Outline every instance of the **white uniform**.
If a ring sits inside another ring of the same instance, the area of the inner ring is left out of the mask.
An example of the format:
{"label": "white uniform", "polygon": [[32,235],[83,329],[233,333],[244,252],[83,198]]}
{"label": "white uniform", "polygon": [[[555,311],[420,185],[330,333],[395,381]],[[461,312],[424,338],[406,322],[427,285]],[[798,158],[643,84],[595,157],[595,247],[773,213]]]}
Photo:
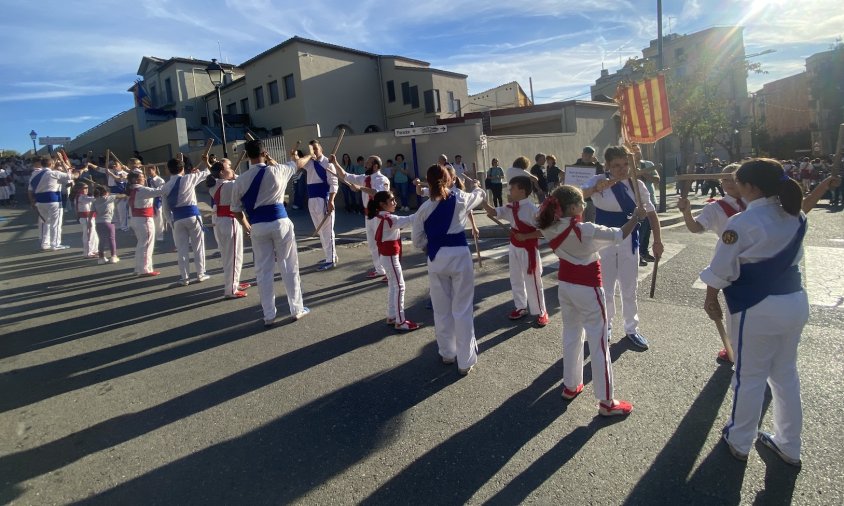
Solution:
{"label": "white uniform", "polygon": [[[508,257],[511,288],[516,309],[522,309],[529,308],[531,315],[544,315],[546,311],[542,279],[542,265],[537,240],[524,242],[517,245],[513,236],[514,232],[528,233],[535,230],[535,217],[540,209],[528,199],[524,199],[496,209],[496,216],[507,221],[511,224],[511,232]],[[514,216],[514,211],[517,211],[518,223]]]}
{"label": "white uniform", "polygon": [[[326,215],[328,199],[327,194],[332,193],[336,194],[338,190],[338,178],[326,170],[324,182],[320,177],[314,165],[314,161],[310,160],[305,166],[308,188],[308,208],[315,228],[319,226],[322,222]],[[334,226],[336,213],[332,213],[320,230],[319,234],[321,245],[325,254],[325,262],[337,262]],[[327,168],[336,174],[337,170],[329,161],[327,157],[322,156],[319,162],[323,168]]]}
{"label": "white uniform", "polygon": [[721,200],[706,204],[695,219],[705,230],[710,230],[714,232],[719,236],[723,233],[729,218],[741,211],[746,207],[740,199],[736,199],[726,194]]}
{"label": "white uniform", "polygon": [[[807,295],[800,285],[800,276],[797,266],[802,256],[802,238],[799,234],[800,221],[783,210],[777,197],[757,199],[749,203],[746,210],[730,219],[718,245],[711,263],[699,276],[709,286],[724,290],[728,303],[732,328],[731,343],[735,353],[735,370],[732,383],[734,394],[730,420],[724,430],[725,437],[737,451],[747,454],[756,436],[766,389],[766,381],[770,385],[773,397],[773,413],[774,441],[783,453],[794,459],[799,459],[801,450],[802,411],[797,363],[797,350],[803,328],[808,320],[809,310]],[[755,263],[765,283],[748,282],[747,276]],[[747,288],[752,297],[742,297],[741,293],[730,296],[730,290]],[[771,265],[773,256],[782,263],[778,266]],[[766,283],[775,290],[765,290]]]}
{"label": "white uniform", "polygon": [[217,179],[215,186],[209,191],[214,199],[216,220],[215,227],[215,235],[217,239],[223,265],[224,296],[232,296],[239,288],[243,259],[243,231],[241,225],[231,214],[232,198],[234,190],[235,180]]}
{"label": "white uniform", "polygon": [[[468,213],[485,199],[485,190],[476,187],[470,194],[456,189],[445,201],[428,200],[422,204],[414,216],[412,238],[414,246],[428,252],[428,275],[435,322],[435,329],[440,355],[446,359],[457,359],[458,367],[465,370],[477,363],[477,345],[475,339],[473,319],[474,289],[474,272],[472,256],[465,239],[465,231],[468,221]],[[455,246],[442,245],[435,253],[431,250],[432,242],[425,229],[425,222],[439,206],[447,203],[451,199],[455,200],[453,214],[441,218],[446,221],[440,224],[448,235],[438,240],[463,237],[463,245]]]}
{"label": "white uniform", "polygon": [[375,236],[381,264],[385,270],[388,282],[387,301],[387,318],[395,320],[396,325],[405,322],[404,302],[405,292],[405,284],[400,260],[401,256],[401,228],[413,223],[414,216],[398,216],[382,211],[372,221],[376,223],[376,229]]}
{"label": "white uniform", "polygon": [[[116,227],[124,231],[127,231],[129,227],[129,205],[128,200],[120,199],[115,204],[115,222]],[[114,177],[111,172],[107,171],[108,177],[108,185],[110,188],[112,193],[119,193],[119,183],[125,183],[128,173],[121,169],[113,172],[119,177]]]}
{"label": "white uniform", "polygon": [[8,200],[10,196],[9,189],[9,184],[7,181],[8,175],[5,169],[0,168],[0,201],[4,202]]}
{"label": "white uniform", "polygon": [[564,385],[572,391],[583,382],[583,336],[584,330],[589,344],[594,394],[599,401],[613,400],[613,375],[612,364],[608,351],[608,322],[605,304],[605,294],[601,284],[601,265],[597,251],[609,244],[619,244],[623,242],[621,230],[590,223],[576,222],[572,228],[572,218],[564,218],[541,231],[560,260],[558,292],[563,324],[562,334],[564,369]]}
{"label": "white uniform", "polygon": [[155,189],[135,184],[130,186],[128,190],[129,194],[128,203],[131,215],[130,224],[136,236],[137,241],[135,253],[135,274],[146,274],[154,271],[153,262],[154,236],[155,232],[154,223],[154,198],[164,195],[164,188]]}
{"label": "white uniform", "polygon": [[[246,212],[251,224],[251,239],[254,255],[254,261],[264,320],[267,324],[276,318],[275,294],[273,280],[276,264],[281,274],[288,300],[290,314],[294,316],[304,311],[299,273],[298,255],[293,223],[287,216],[283,205],[286,185],[296,171],[295,164],[267,165],[253,165],[235,181],[231,205],[232,212]],[[248,211],[242,199],[250,188],[255,177],[265,167],[255,198],[255,211]],[[264,219],[259,218],[257,211],[269,209],[270,213],[263,213]]]}
{"label": "white uniform", "polygon": [[95,198],[89,195],[77,194],[75,207],[79,222],[82,229],[82,234],[83,256],[93,256],[97,254],[99,242],[95,224],[96,213],[93,206]]}
{"label": "white uniform", "polygon": [[62,222],[61,193],[70,181],[70,176],[66,173],[48,169],[44,169],[33,174],[30,180],[30,188],[35,195],[37,209],[39,216],[43,221],[41,239],[41,250],[61,247]]}
{"label": "white uniform", "polygon": [[[155,228],[155,241],[164,241],[164,236],[165,224],[164,215],[162,208],[161,202],[159,199],[158,205],[154,205],[154,215],[153,220]],[[160,188],[164,185],[165,181],[159,176],[155,176],[147,179],[147,185],[150,187],[155,189]]]}
{"label": "white uniform", "polygon": [[[379,171],[368,175],[358,175],[348,174],[346,177],[347,181],[362,187],[372,188],[378,191],[386,191],[390,190],[390,180]],[[377,227],[376,220],[365,217],[365,228],[367,241],[376,274],[385,275],[386,272],[380,261],[380,257],[374,235]],[[365,192],[361,192],[364,211],[367,207],[368,203],[373,196]]]}
{"label": "white uniform", "polygon": [[[173,214],[173,234],[177,249],[179,271],[182,282],[187,282],[189,278],[189,254],[190,246],[193,246],[193,255],[196,272],[198,277],[205,275],[205,262],[204,241],[201,218],[198,209],[195,188],[198,184],[203,183],[209,174],[209,169],[200,172],[188,173],[181,176],[173,174],[163,186],[163,200],[168,212]],[[173,190],[178,183],[178,188]]]}
{"label": "white uniform", "polygon": [[[601,263],[603,281],[607,296],[606,304],[610,330],[612,326],[612,319],[615,314],[615,290],[617,284],[620,291],[625,334],[634,334],[638,332],[638,307],[636,295],[639,258],[638,244],[634,244],[634,235],[638,237],[636,231],[618,244],[607,246],[599,252]],[[622,226],[627,220],[627,216],[621,216],[621,207],[612,189],[608,188],[601,192],[595,192],[591,197],[596,210],[596,223],[608,226]],[[642,181],[636,180],[644,209],[648,212],[654,212],[655,209],[651,201],[650,194]],[[605,222],[600,218],[601,210],[619,214],[618,221],[611,223]],[[635,204],[636,198],[628,179],[618,183]],[[582,188],[592,188],[600,181],[606,179],[606,175],[595,175],[584,184]]]}

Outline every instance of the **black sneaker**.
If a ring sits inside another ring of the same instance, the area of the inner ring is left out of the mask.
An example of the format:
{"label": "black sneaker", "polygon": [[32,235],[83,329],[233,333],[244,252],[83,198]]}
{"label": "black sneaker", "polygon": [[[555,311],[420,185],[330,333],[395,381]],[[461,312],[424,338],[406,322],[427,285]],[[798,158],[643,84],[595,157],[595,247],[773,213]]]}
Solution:
{"label": "black sneaker", "polygon": [[646,253],[639,255],[641,256],[639,257],[647,262],[655,262],[655,257],[651,255],[652,254],[646,252]]}
{"label": "black sneaker", "polygon": [[634,346],[643,350],[647,350],[649,347],[647,339],[642,335],[638,332],[634,332],[636,333],[626,334],[627,339],[631,341]]}
{"label": "black sneaker", "polygon": [[644,267],[648,265],[648,263],[644,258],[640,258],[639,263],[639,265],[640,267]]}

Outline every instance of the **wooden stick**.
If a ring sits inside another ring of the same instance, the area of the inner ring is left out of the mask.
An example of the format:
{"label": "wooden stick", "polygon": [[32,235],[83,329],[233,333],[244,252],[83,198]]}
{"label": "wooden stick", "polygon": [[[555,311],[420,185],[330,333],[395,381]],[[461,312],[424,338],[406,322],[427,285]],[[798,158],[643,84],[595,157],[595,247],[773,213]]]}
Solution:
{"label": "wooden stick", "polygon": [[839,130],[836,148],[835,156],[832,167],[831,172],[831,176],[836,176],[840,175],[842,162],[841,161],[843,155],[844,157],[844,122],[839,126]]}
{"label": "wooden stick", "polygon": [[125,167],[123,163],[118,158],[114,152],[111,152],[111,155],[114,159],[121,167]]}
{"label": "wooden stick", "polygon": [[311,235],[311,237],[317,237],[318,234],[321,229],[331,215],[333,213],[329,213],[325,214],[322,220]]}
{"label": "wooden stick", "polygon": [[505,224],[499,220],[495,217],[494,217],[487,215],[491,220],[509,232],[510,232],[511,228],[511,227]]}
{"label": "wooden stick", "polygon": [[730,178],[734,177],[734,173],[727,173],[705,174],[683,174],[675,176],[675,181],[690,181],[716,179],[723,179]]}
{"label": "wooden stick", "polygon": [[110,157],[111,157],[111,153],[110,149],[106,149],[105,158],[105,165],[106,169],[108,169]]}
{"label": "wooden stick", "polygon": [[481,255],[481,251],[479,245],[477,229],[475,223],[474,217],[471,209],[468,209],[468,215],[469,219],[472,229],[472,233],[478,259],[479,267],[483,269],[483,260]]}
{"label": "wooden stick", "polygon": [[339,135],[336,141],[332,151],[331,154],[332,155],[336,157],[336,154],[343,139],[345,134],[345,128],[341,128]]}
{"label": "wooden stick", "polygon": [[729,338],[726,332],[722,320],[716,320],[714,321],[727,354],[728,359],[735,364],[734,354]]}
{"label": "wooden stick", "polygon": [[651,282],[649,297],[652,299],[654,298],[656,285],[657,276],[659,261],[661,260],[656,259],[653,264],[653,272]]}

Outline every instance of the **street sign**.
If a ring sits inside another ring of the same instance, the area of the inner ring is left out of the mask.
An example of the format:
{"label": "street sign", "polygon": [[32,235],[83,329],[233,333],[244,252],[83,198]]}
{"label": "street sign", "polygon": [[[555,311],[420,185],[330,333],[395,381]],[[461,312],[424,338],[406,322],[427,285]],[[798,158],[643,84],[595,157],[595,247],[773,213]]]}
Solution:
{"label": "street sign", "polygon": [[69,137],[39,137],[39,145],[59,145],[67,143],[73,140]]}
{"label": "street sign", "polygon": [[409,128],[395,129],[394,132],[396,137],[402,137],[434,134],[447,133],[447,125],[434,125],[436,126],[415,127]]}
{"label": "street sign", "polygon": [[487,137],[485,134],[481,134],[479,140],[480,149],[484,150],[488,148],[488,142]]}

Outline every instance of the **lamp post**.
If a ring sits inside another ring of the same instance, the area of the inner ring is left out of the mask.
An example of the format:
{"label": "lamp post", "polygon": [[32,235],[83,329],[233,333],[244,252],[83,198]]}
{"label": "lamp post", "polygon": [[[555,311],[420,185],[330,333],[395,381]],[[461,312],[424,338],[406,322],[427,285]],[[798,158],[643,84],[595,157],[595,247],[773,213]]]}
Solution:
{"label": "lamp post", "polygon": [[29,135],[32,141],[33,145],[33,156],[37,155],[36,140],[38,134],[33,130],[32,130]]}
{"label": "lamp post", "polygon": [[205,69],[212,83],[216,89],[218,104],[218,110],[220,117],[222,135],[223,151],[223,156],[228,159],[225,123],[220,90],[223,80],[224,69],[218,64],[216,59],[212,59],[211,63]]}

